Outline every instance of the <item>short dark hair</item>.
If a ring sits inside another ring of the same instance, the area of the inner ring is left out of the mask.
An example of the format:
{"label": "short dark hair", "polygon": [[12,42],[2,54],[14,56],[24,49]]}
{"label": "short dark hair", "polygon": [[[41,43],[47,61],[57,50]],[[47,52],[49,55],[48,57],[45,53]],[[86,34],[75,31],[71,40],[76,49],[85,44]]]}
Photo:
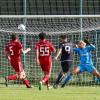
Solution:
{"label": "short dark hair", "polygon": [[60,35],[61,40],[62,39],[66,39],[67,38],[66,35]]}
{"label": "short dark hair", "polygon": [[17,36],[16,34],[12,34],[11,37],[12,40],[16,40]]}
{"label": "short dark hair", "polygon": [[43,40],[44,39],[46,38],[46,33],[42,32],[40,33],[39,34],[39,39]]}

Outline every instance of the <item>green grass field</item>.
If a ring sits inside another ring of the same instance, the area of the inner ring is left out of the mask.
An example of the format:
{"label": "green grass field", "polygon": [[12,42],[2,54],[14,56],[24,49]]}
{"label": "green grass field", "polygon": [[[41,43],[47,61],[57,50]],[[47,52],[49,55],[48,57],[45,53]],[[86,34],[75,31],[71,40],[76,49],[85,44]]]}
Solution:
{"label": "green grass field", "polygon": [[5,88],[7,87],[2,88],[1,86],[0,91],[0,100],[100,100],[100,87],[65,87],[63,90],[62,88],[47,90],[44,86],[43,88],[40,92],[37,87],[32,87],[34,88],[29,89],[22,87],[11,87]]}

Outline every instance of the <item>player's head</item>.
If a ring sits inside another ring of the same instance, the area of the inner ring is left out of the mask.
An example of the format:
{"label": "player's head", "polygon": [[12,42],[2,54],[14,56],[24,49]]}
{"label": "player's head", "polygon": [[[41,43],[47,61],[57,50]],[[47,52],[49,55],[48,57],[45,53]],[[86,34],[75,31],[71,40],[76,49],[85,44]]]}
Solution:
{"label": "player's head", "polygon": [[12,34],[11,37],[12,40],[16,40],[18,38],[16,34]]}
{"label": "player's head", "polygon": [[46,33],[42,32],[40,33],[39,34],[39,38],[40,40],[44,40],[46,37]]}
{"label": "player's head", "polygon": [[80,41],[79,44],[80,49],[81,48],[85,48],[86,44],[84,41]]}
{"label": "player's head", "polygon": [[59,37],[61,42],[67,41],[67,39],[66,35],[60,35],[60,37]]}

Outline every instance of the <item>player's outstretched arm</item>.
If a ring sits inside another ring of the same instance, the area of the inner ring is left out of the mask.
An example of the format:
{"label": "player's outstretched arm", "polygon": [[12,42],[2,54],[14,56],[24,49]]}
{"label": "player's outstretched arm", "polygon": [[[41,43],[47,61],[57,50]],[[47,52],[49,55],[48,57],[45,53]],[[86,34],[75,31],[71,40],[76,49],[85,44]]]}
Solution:
{"label": "player's outstretched arm", "polygon": [[60,48],[59,50],[58,48],[57,55],[55,56],[55,60],[57,60],[61,53],[62,49]]}
{"label": "player's outstretched arm", "polygon": [[31,48],[28,48],[24,50],[22,49],[23,54],[25,54],[29,52],[30,50],[31,52]]}
{"label": "player's outstretched arm", "polygon": [[87,44],[85,45],[90,45],[90,42],[86,39],[84,39],[84,42]]}
{"label": "player's outstretched arm", "polygon": [[90,51],[95,51],[96,49],[96,47],[92,44],[91,43],[89,47],[88,47]]}
{"label": "player's outstretched arm", "polygon": [[73,51],[77,53],[78,51],[79,46],[76,44],[73,46]]}
{"label": "player's outstretched arm", "polygon": [[86,39],[84,39],[84,42],[88,45],[90,46],[88,48],[91,50],[95,50],[97,48]]}

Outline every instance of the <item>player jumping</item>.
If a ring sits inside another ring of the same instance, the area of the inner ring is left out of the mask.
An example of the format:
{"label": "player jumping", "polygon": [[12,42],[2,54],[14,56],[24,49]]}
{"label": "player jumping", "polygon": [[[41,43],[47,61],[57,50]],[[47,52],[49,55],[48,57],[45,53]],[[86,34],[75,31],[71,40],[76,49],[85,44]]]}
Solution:
{"label": "player jumping", "polygon": [[[91,44],[90,44],[86,39],[84,43],[84,41],[80,41],[78,47],[73,49],[75,50],[74,51],[79,54],[80,60],[80,65],[79,63],[78,67],[74,67],[71,73],[71,74],[68,75],[65,80],[64,84],[61,86],[64,87],[67,82],[71,79],[72,75],[73,74],[74,74],[86,71],[93,74],[94,76],[98,76],[96,77],[100,79],[100,74],[94,66],[93,67],[92,56],[91,51],[92,51],[96,50],[95,46]],[[87,47],[86,45],[87,43]]]}
{"label": "player jumping", "polygon": [[60,43],[58,51],[56,57],[55,58],[56,62],[61,53],[61,60],[60,58],[62,70],[61,71],[59,74],[57,79],[54,85],[54,88],[57,88],[59,84],[62,80],[67,72],[68,72],[72,65],[72,60],[73,62],[72,58],[73,52],[73,44],[67,41],[66,35],[61,35],[60,38],[61,43]]}
{"label": "player jumping", "polygon": [[46,84],[48,89],[50,88],[49,79],[51,74],[52,64],[51,52],[54,52],[55,50],[54,46],[48,41],[46,39],[46,34],[42,32],[42,33],[39,34],[39,38],[40,40],[36,45],[36,56],[37,64],[40,65],[44,74],[44,76],[42,80],[40,81],[39,86],[39,90],[41,90],[42,84]]}
{"label": "player jumping", "polygon": [[8,86],[8,82],[9,80],[13,80],[22,79],[27,88],[31,88],[29,81],[26,77],[25,70],[24,72],[23,65],[21,60],[21,56],[20,58],[22,52],[25,54],[30,51],[30,48],[28,48],[25,50],[24,51],[21,43],[19,40],[17,35],[16,34],[12,34],[11,37],[11,39],[10,44],[9,42],[6,48],[6,53],[8,60],[9,58],[10,63],[14,70],[15,70],[16,74],[12,75],[6,76],[5,81],[6,79],[5,85]]}

